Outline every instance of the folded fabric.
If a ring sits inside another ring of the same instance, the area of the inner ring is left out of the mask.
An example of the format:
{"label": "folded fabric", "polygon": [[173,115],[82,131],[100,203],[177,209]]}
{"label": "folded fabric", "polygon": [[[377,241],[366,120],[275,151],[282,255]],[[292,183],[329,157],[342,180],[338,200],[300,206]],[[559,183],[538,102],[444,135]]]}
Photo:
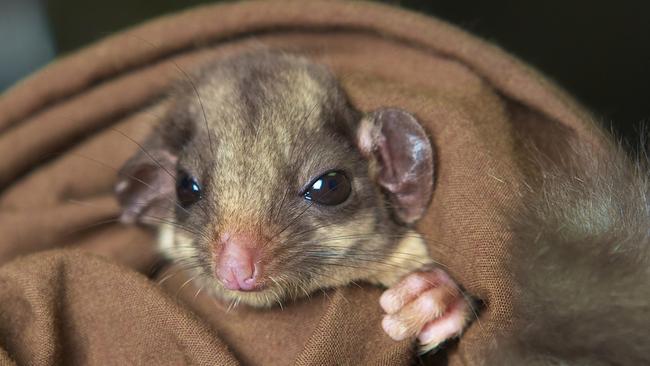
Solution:
{"label": "folded fabric", "polygon": [[357,108],[368,111],[383,106],[399,106],[415,113],[432,138],[437,151],[435,192],[431,206],[416,228],[426,237],[433,258],[444,265],[467,290],[485,302],[480,315],[458,343],[441,354],[453,365],[470,363],[478,357],[477,349],[511,324],[512,279],[504,266],[511,234],[501,213],[518,209],[525,180],[529,177],[527,144],[534,143],[539,149],[561,154],[565,136],[587,141],[596,139],[589,114],[542,76],[501,50],[443,22],[422,15],[374,3],[326,1],[257,1],[202,7],[158,19],[109,38],[59,60],[6,92],[0,99],[0,309],[0,363],[35,364],[253,364],[276,365],[366,364],[406,365],[415,354],[410,341],[393,342],[381,330],[380,289],[369,286],[334,289],[282,307],[264,310],[228,307],[198,292],[176,268],[160,265],[151,231],[117,223],[118,207],[111,193],[118,168],[138,148],[128,137],[141,142],[166,106],[156,103],[183,71],[250,49],[270,48],[303,54],[335,71]]}

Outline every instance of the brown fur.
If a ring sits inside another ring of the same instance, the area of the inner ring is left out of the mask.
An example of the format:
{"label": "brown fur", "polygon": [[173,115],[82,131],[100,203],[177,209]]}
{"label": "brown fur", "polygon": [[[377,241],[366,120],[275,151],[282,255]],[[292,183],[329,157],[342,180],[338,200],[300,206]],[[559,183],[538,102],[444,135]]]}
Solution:
{"label": "brown fur", "polygon": [[[389,286],[402,276],[430,262],[424,243],[405,227],[396,222],[386,196],[375,182],[377,164],[362,155],[356,146],[357,130],[363,115],[348,103],[346,95],[328,70],[299,57],[270,52],[257,52],[208,66],[173,93],[171,111],[145,146],[150,155],[164,157],[157,150],[171,151],[178,160],[168,162],[199,178],[205,197],[185,211],[174,206],[175,198],[172,194],[157,200],[157,208],[164,207],[162,221],[155,217],[151,221],[159,226],[161,250],[168,256],[186,266],[203,289],[220,297],[257,306],[268,306],[292,297],[305,296],[316,290],[365,280]],[[265,290],[245,293],[227,290],[214,277],[214,254],[218,236],[226,230],[252,233],[263,245],[263,261],[267,278]],[[299,193],[309,182],[329,169],[342,169],[350,175],[353,193],[345,203],[335,207],[309,206]],[[135,156],[122,172],[127,174],[144,159],[151,166],[149,156]],[[169,177],[158,180],[169,185]]]}
{"label": "brown fur", "polygon": [[650,190],[648,160],[645,154],[635,162],[607,136],[603,146],[597,147],[582,143],[571,143],[572,148],[560,162],[545,161],[539,165],[542,173],[539,181],[532,182],[528,208],[511,216],[516,238],[509,267],[514,276],[518,293],[515,303],[514,330],[498,337],[485,355],[485,365],[650,365]]}

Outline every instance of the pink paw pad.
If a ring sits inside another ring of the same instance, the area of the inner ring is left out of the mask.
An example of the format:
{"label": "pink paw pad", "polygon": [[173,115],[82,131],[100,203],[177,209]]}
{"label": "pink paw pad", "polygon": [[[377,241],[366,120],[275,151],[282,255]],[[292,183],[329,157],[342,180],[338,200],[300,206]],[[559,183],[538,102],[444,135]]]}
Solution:
{"label": "pink paw pad", "polygon": [[471,309],[458,287],[445,271],[437,268],[426,272],[415,272],[408,275],[395,285],[384,292],[380,299],[380,305],[387,314],[382,321],[383,330],[393,339],[398,341],[417,336],[423,352],[434,348],[446,340],[460,335],[470,319]]}

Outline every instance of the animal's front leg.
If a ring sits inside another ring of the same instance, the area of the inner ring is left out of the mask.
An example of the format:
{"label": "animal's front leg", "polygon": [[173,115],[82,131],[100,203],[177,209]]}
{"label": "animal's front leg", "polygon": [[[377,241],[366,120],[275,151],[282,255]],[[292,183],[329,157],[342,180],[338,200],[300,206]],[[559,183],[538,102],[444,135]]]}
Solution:
{"label": "animal's front leg", "polygon": [[433,349],[448,339],[458,336],[470,322],[474,314],[470,300],[452,278],[429,257],[426,245],[418,233],[409,230],[397,245],[394,254],[386,259],[386,267],[395,269],[391,271],[379,271],[373,281],[388,288],[380,297],[380,305],[386,313],[382,325],[387,334],[396,341],[413,337],[418,339],[423,353]]}
{"label": "animal's front leg", "polygon": [[443,269],[435,268],[430,270],[411,273],[383,293],[380,299],[380,305],[387,314],[382,321],[383,328],[389,336],[395,340],[402,340],[411,337],[417,337],[421,352],[426,352],[436,347],[448,339],[459,336],[471,320],[472,311],[471,306],[459,287]]}

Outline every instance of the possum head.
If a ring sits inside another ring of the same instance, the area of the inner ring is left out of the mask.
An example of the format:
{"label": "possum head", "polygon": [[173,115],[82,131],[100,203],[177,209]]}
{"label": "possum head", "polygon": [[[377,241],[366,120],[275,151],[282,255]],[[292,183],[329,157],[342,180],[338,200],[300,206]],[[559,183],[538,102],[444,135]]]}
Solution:
{"label": "possum head", "polygon": [[[115,192],[123,208],[122,221],[159,225],[161,246],[165,254],[195,269],[217,294],[227,298],[238,298],[251,305],[269,305],[279,297],[294,297],[321,288],[343,285],[355,280],[369,280],[393,268],[387,263],[410,224],[423,214],[430,200],[433,184],[433,151],[425,132],[412,115],[402,110],[387,108],[364,114],[354,109],[329,71],[302,58],[281,54],[263,53],[245,55],[206,68],[193,79],[192,85],[179,88],[172,96],[173,107],[137,153],[122,168]],[[421,245],[416,253],[426,257],[426,249]]]}

